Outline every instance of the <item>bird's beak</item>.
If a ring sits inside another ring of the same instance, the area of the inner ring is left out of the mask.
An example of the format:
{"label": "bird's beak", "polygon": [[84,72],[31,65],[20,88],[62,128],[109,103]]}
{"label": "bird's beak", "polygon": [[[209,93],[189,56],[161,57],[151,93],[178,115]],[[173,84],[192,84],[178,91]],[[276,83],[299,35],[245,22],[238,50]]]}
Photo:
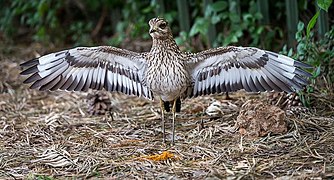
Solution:
{"label": "bird's beak", "polygon": [[151,28],[150,28],[149,32],[150,34],[156,32],[157,32],[157,28],[155,26]]}

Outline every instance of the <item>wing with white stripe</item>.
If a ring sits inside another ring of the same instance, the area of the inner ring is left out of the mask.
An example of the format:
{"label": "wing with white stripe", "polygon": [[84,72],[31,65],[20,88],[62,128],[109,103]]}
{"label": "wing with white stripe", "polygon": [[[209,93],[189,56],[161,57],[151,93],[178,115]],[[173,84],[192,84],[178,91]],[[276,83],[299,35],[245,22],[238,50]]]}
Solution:
{"label": "wing with white stripe", "polygon": [[293,60],[292,58],[272,52],[250,47],[237,47],[229,46],[212,49],[193,54],[188,64],[193,81],[192,91],[188,91],[188,96],[196,96],[215,93],[236,91],[242,89],[250,92],[279,91],[283,91],[290,92],[302,89],[308,83],[306,78],[312,75],[300,68],[311,68],[311,66],[301,62]]}
{"label": "wing with white stripe", "polygon": [[99,90],[103,88],[109,91],[116,91],[131,95],[142,96],[151,99],[153,98],[152,92],[148,90],[146,86],[142,84],[143,76],[146,66],[145,53],[137,53],[130,51],[108,46],[101,46],[97,47],[80,47],[49,54],[26,62],[20,65],[28,68],[21,72],[22,75],[31,75],[23,83],[32,83],[31,88],[35,88],[41,90],[56,90],[58,89],[72,91],[86,91],[90,88]]}

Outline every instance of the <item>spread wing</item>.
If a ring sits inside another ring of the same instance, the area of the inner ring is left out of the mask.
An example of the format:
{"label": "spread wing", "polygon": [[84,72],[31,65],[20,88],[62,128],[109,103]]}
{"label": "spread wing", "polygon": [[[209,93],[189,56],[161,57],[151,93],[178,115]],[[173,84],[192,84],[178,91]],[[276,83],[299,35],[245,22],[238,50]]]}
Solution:
{"label": "spread wing", "polygon": [[73,91],[86,91],[90,88],[99,90],[103,88],[109,91],[116,91],[131,95],[143,96],[150,99],[153,98],[152,93],[146,86],[142,84],[143,75],[146,67],[145,53],[137,53],[130,51],[107,46],[101,46],[97,47],[79,47],[50,54],[49,54],[26,62],[20,65],[28,68],[20,73],[23,75],[31,75],[23,83],[32,83],[31,88],[35,88],[41,90],[57,90],[57,89]]}
{"label": "spread wing", "polygon": [[196,96],[215,93],[236,91],[242,89],[250,92],[279,91],[283,91],[290,92],[302,89],[304,85],[308,84],[306,78],[312,75],[300,68],[311,68],[311,66],[298,61],[296,61],[286,56],[271,52],[250,47],[237,47],[229,46],[203,51],[192,55],[188,64],[193,81],[193,86],[187,95],[190,96]]}

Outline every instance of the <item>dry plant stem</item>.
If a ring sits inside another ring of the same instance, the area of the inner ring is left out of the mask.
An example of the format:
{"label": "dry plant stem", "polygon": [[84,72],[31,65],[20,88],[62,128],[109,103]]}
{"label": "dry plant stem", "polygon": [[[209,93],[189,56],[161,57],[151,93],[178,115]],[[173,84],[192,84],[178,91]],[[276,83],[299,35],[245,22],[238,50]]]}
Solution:
{"label": "dry plant stem", "polygon": [[161,114],[162,124],[163,138],[163,143],[165,143],[165,125],[164,110],[164,104],[161,98],[160,97],[160,102]]}

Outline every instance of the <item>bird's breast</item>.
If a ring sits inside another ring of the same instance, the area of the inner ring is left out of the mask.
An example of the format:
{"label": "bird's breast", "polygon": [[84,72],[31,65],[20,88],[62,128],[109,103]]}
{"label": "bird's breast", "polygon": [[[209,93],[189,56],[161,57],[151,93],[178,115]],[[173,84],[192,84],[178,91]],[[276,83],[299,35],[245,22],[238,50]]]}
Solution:
{"label": "bird's breast", "polygon": [[159,96],[165,101],[171,101],[175,99],[181,95],[186,89],[190,82],[189,74],[185,67],[184,61],[177,59],[168,59],[162,58],[150,61],[148,68],[147,68],[145,80],[147,85],[154,94],[155,96]]}

